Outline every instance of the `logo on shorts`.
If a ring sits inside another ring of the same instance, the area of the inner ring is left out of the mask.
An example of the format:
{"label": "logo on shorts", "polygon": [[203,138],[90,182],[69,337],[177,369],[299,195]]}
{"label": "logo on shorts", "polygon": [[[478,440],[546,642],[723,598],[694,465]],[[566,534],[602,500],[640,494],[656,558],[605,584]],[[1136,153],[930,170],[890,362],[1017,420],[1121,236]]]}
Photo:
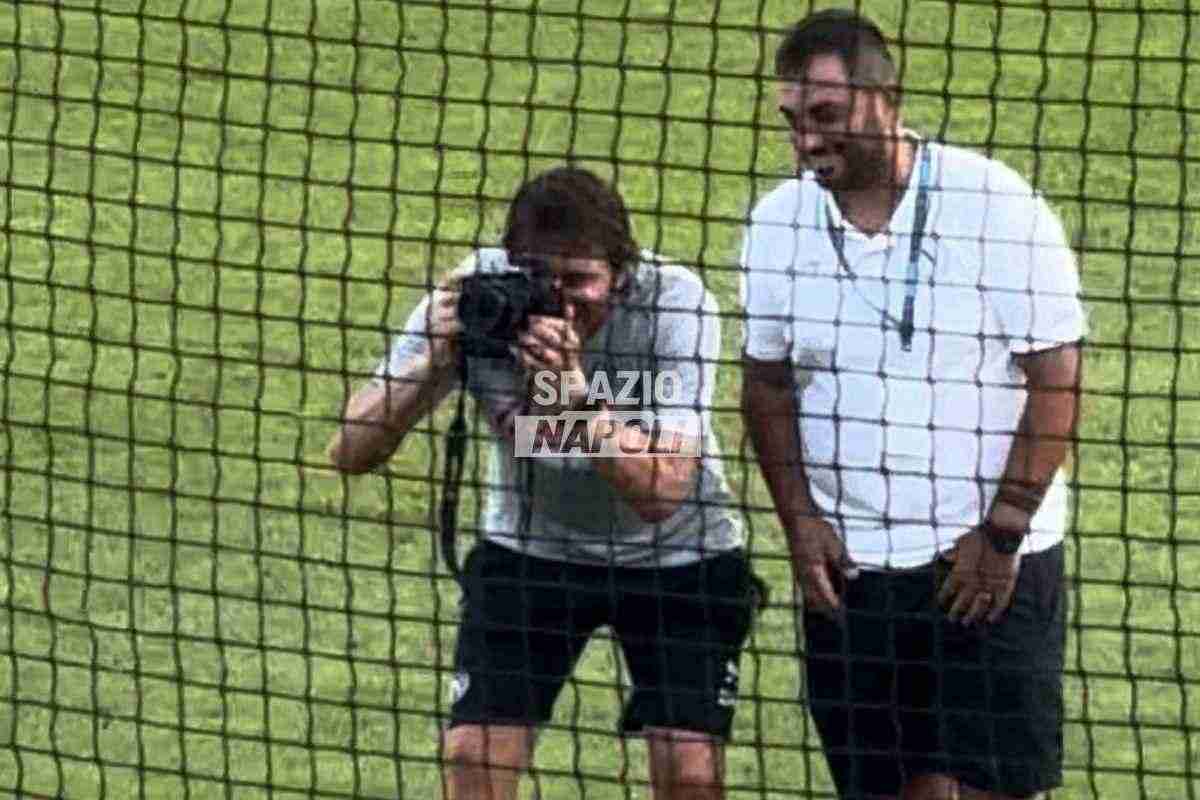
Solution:
{"label": "logo on shorts", "polygon": [[738,665],[731,659],[726,661],[725,668],[725,673],[718,688],[717,704],[723,707],[732,707],[736,702],[738,692],[739,674]]}
{"label": "logo on shorts", "polygon": [[451,703],[454,704],[459,702],[463,698],[470,688],[470,675],[466,672],[457,672],[454,676],[450,684],[449,690]]}

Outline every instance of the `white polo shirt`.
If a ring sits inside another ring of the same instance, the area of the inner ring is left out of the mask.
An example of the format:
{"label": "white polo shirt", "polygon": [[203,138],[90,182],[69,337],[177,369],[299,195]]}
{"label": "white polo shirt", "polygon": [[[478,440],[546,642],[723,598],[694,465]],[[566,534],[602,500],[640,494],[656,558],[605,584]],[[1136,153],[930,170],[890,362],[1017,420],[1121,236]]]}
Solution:
{"label": "white polo shirt", "polygon": [[[756,206],[745,235],[741,260],[746,354],[757,361],[790,361],[797,370],[799,425],[811,492],[828,519],[842,531],[850,556],[862,566],[899,569],[927,563],[982,520],[996,491],[1026,399],[1025,377],[1011,357],[1079,340],[1087,332],[1074,259],[1056,215],[1019,175],[1000,163],[959,148],[922,141],[930,152],[929,207],[921,243],[911,351],[902,350],[898,321],[902,318],[921,155],[887,232],[867,238],[843,220],[833,197],[808,175],[783,183]],[[1069,497],[1061,473],[1054,480],[1023,547],[1026,553],[1042,550],[1062,540]],[[835,226],[845,229],[844,254],[853,276],[839,263],[829,232],[826,205]]]}

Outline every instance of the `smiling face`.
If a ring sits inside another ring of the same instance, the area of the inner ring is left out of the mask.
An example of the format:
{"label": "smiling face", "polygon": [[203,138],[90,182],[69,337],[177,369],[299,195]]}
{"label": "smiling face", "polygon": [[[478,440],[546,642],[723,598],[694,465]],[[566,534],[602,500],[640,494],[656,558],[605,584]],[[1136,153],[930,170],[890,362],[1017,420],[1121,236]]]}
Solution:
{"label": "smiling face", "polygon": [[611,312],[615,293],[629,275],[629,271],[640,259],[640,250],[633,236],[629,217],[623,200],[617,190],[586,170],[575,167],[559,167],[543,173],[520,186],[510,207],[503,242],[512,263],[520,263],[523,258],[546,261],[565,302],[573,311],[577,336],[585,342],[601,328]]}
{"label": "smiling face", "polygon": [[611,308],[611,299],[616,288],[612,266],[605,260],[600,258],[561,256],[550,259],[551,271],[556,285],[560,290],[565,314],[568,306],[573,308],[576,332],[584,343],[599,330],[607,319]]}
{"label": "smiling face", "polygon": [[882,88],[853,85],[844,62],[837,54],[817,54],[808,59],[799,75],[781,83],[779,90],[779,108],[791,130],[791,138],[798,170],[812,170],[821,186],[833,191],[852,191],[879,187],[890,181],[894,144],[899,128],[899,114]]}

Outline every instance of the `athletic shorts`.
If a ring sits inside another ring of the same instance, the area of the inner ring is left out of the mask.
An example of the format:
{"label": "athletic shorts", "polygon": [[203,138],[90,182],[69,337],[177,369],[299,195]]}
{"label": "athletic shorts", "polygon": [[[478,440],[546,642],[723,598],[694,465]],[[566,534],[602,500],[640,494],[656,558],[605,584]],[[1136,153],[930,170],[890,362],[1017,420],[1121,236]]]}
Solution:
{"label": "athletic shorts", "polygon": [[949,572],[945,561],[911,571],[883,572],[862,571],[858,579],[846,582],[845,613],[838,622],[817,614],[805,614],[807,698],[841,799],[897,795],[903,784],[919,774],[946,773],[973,787],[1022,798],[1060,785],[1062,775],[1063,671],[1066,603],[1063,576],[1063,546],[1023,557],[1011,607],[996,624],[978,623],[969,628],[950,621],[936,602],[937,586]]}
{"label": "athletic shorts", "polygon": [[471,723],[538,725],[549,721],[555,701],[591,636],[600,626],[610,626],[624,656],[633,686],[620,726],[626,734],[657,727],[697,731],[728,738],[737,695],[740,650],[750,628],[755,609],[755,583],[742,550],[730,551],[687,566],[657,569],[581,565],[531,557],[487,541],[474,548],[465,564],[462,624],[457,639],[450,726]]}

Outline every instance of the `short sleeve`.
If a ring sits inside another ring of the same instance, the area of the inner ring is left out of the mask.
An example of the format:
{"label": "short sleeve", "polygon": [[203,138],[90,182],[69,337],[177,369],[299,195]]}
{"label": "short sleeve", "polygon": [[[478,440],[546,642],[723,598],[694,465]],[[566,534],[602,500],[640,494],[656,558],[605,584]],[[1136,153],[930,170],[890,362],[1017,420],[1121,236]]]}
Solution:
{"label": "short sleeve", "polygon": [[402,330],[394,336],[389,353],[378,363],[373,376],[378,380],[383,380],[402,375],[406,364],[418,357],[426,355],[429,351],[428,314],[430,295],[426,294],[410,314]]}
{"label": "short sleeve", "polygon": [[[403,375],[406,365],[414,359],[429,354],[429,307],[431,294],[427,293],[410,314],[401,330],[394,336],[389,352],[379,363],[374,372],[374,378],[378,381]],[[471,253],[460,262],[455,271],[470,271],[476,269],[480,262],[480,253]]]}
{"label": "short sleeve", "polygon": [[1011,204],[999,225],[991,225],[984,275],[984,287],[994,308],[1011,351],[1016,354],[1032,353],[1079,340],[1087,333],[1086,317],[1080,298],[1080,281],[1073,253],[1067,241],[1061,222],[1041,195],[1030,195]]}
{"label": "short sleeve", "polygon": [[782,361],[790,358],[792,333],[790,316],[786,313],[791,290],[787,272],[773,265],[770,254],[773,249],[770,232],[762,224],[752,224],[746,230],[741,254],[740,299],[745,314],[743,328],[744,352],[747,357],[763,361]]}

